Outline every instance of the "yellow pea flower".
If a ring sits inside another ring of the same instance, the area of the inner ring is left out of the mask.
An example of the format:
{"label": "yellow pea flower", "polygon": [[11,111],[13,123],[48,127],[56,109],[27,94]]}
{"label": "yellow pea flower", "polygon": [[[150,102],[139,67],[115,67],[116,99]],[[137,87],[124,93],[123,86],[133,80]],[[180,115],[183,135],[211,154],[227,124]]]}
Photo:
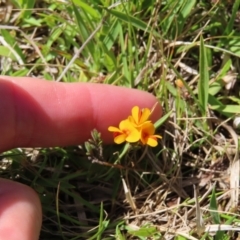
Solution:
{"label": "yellow pea flower", "polygon": [[149,116],[150,118],[151,113],[150,109],[146,108],[145,108],[141,110],[140,109],[138,106],[134,106],[132,109],[132,115],[128,117],[129,121],[136,127],[141,127],[142,124],[148,121]]}
{"label": "yellow pea flower", "polygon": [[111,126],[107,129],[111,132],[113,132],[114,140],[115,143],[120,144],[124,142],[124,141],[132,143],[140,141],[143,145],[148,145],[152,147],[156,147],[158,143],[157,139],[163,138],[159,135],[154,134],[155,132],[155,128],[151,120],[148,120],[151,114],[151,113],[150,109],[146,108],[145,108],[141,110],[138,106],[134,106],[132,109],[132,115],[130,116],[126,119],[120,122],[119,127],[119,128]]}
{"label": "yellow pea flower", "polygon": [[155,131],[155,129],[154,125],[150,122],[144,122],[146,123],[142,124],[140,132],[141,136],[141,141],[143,145],[147,145],[146,144],[152,147],[153,147],[157,146],[158,142],[157,143],[157,138],[161,139],[162,137],[159,135],[154,135]]}
{"label": "yellow pea flower", "polygon": [[119,128],[111,126],[107,129],[111,132],[113,132],[114,140],[115,143],[120,144],[124,142],[124,141],[131,142],[131,143],[136,142],[140,140],[140,131],[136,129],[128,119],[121,121],[119,125]]}

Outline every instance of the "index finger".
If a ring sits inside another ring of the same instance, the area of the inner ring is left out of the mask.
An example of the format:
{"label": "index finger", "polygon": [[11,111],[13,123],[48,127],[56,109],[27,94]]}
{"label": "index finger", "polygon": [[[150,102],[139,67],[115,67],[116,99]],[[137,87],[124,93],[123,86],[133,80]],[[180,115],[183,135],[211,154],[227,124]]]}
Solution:
{"label": "index finger", "polygon": [[[24,78],[2,77],[0,79],[0,114],[2,117],[0,128],[2,135],[0,141],[0,149],[6,149],[14,147],[39,147],[62,146],[79,144],[90,138],[90,134],[93,129],[97,129],[102,135],[103,143],[111,143],[113,139],[111,134],[107,130],[110,125],[117,126],[119,122],[129,115],[132,107],[136,105],[142,108],[146,107],[152,108],[157,101],[155,97],[149,93],[127,88],[101,84],[79,83],[64,83],[52,82],[44,80],[22,77]],[[154,121],[161,117],[162,111],[160,104],[158,103],[151,118]]]}

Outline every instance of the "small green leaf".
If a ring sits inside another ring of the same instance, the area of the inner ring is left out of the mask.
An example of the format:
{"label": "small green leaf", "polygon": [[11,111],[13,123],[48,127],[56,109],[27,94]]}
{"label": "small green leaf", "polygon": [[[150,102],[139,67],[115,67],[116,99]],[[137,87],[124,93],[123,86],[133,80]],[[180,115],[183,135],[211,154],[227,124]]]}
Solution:
{"label": "small green leaf", "polygon": [[222,113],[228,113],[239,114],[240,112],[240,105],[211,105],[211,109],[214,110],[216,110]]}
{"label": "small green leaf", "polygon": [[140,229],[136,230],[131,230],[129,227],[128,232],[129,233],[135,236],[140,237],[150,237],[157,232],[157,231],[156,227],[152,226],[142,226]]}
{"label": "small green leaf", "polygon": [[12,75],[13,76],[19,76],[17,77],[23,76],[24,77],[25,75],[26,77],[29,71],[29,69],[23,68],[19,70],[14,72]]}
{"label": "small green leaf", "polygon": [[222,40],[224,44],[225,43],[228,47],[229,52],[230,51],[239,57],[240,55],[240,41],[239,43],[240,39],[239,36],[234,36],[234,38],[230,38],[224,39]]}
{"label": "small green leaf", "polygon": [[217,94],[219,92],[220,92],[223,86],[223,85],[222,81],[216,81],[212,83],[209,88],[209,94],[213,95],[213,96]]}
{"label": "small green leaf", "polygon": [[29,17],[29,18],[24,19],[24,22],[30,24],[28,25],[40,27],[42,26],[42,20],[37,19],[33,17]]}
{"label": "small green leaf", "polygon": [[116,234],[115,232],[116,238],[116,239],[121,240],[126,240],[126,239],[122,234],[120,228],[119,230],[119,226],[117,226],[116,229]]}
{"label": "small green leaf", "polygon": [[12,59],[12,60],[16,60],[16,57],[12,53],[9,48],[4,46],[0,46],[0,56],[4,57],[8,57]]}
{"label": "small green leaf", "polygon": [[209,95],[209,104],[211,105],[211,109],[215,110],[219,112],[228,117],[228,118],[232,116],[233,115],[229,113],[225,113],[222,111],[226,106],[219,101],[216,97],[210,94]]}
{"label": "small green leaf", "polygon": [[240,99],[237,97],[231,96],[227,98],[231,100],[231,101],[236,103],[240,105]]}

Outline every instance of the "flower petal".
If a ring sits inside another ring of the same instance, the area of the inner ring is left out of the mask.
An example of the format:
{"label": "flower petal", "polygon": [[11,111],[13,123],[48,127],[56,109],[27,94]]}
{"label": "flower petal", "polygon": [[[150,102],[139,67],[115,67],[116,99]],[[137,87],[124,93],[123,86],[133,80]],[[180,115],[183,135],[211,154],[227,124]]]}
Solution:
{"label": "flower petal", "polygon": [[143,109],[142,109],[140,121],[139,123],[143,123],[147,121],[151,113],[150,109],[146,108],[145,108]]}
{"label": "flower petal", "polygon": [[157,146],[158,142],[157,143],[157,138],[161,138],[161,136],[159,135],[155,135],[154,136],[155,128],[153,124],[154,123],[148,122],[146,122],[142,125],[141,130],[141,140],[142,144],[146,144],[153,147]]}
{"label": "flower petal", "polygon": [[135,123],[138,124],[140,119],[140,115],[139,117],[140,114],[140,110],[138,106],[134,106],[132,109],[132,117]]}
{"label": "flower petal", "polygon": [[160,135],[154,135],[150,136],[153,137],[157,138],[162,139],[162,136]]}
{"label": "flower petal", "polygon": [[120,130],[123,130],[121,131],[129,129],[130,130],[131,129],[135,129],[135,128],[131,122],[130,123],[129,119],[124,119],[126,120],[122,120],[119,125]]}
{"label": "flower petal", "polygon": [[141,127],[141,130],[143,135],[153,135],[155,131],[155,127],[154,127],[153,123],[152,123],[148,121],[149,122],[145,122]]}
{"label": "flower petal", "polygon": [[135,123],[138,126],[142,124],[147,121],[151,113],[150,109],[146,108],[145,108],[141,110],[140,109],[138,106],[136,106],[132,108],[132,116],[129,117],[130,121]]}
{"label": "flower petal", "polygon": [[108,131],[113,132],[120,132],[121,133],[122,132],[119,128],[111,126],[109,128],[108,126]]}
{"label": "flower petal", "polygon": [[126,141],[129,142],[136,142],[140,140],[140,135],[141,137],[140,131],[139,131],[136,129],[132,129],[129,134],[126,138]]}
{"label": "flower petal", "polygon": [[154,147],[158,145],[157,139],[155,137],[151,136],[149,137],[148,138],[146,144],[152,147]]}
{"label": "flower petal", "polygon": [[114,139],[114,142],[117,144],[119,144],[123,143],[126,139],[126,134],[121,134],[117,135]]}
{"label": "flower petal", "polygon": [[133,117],[134,116],[129,116],[128,119],[130,123],[134,126],[137,126]]}

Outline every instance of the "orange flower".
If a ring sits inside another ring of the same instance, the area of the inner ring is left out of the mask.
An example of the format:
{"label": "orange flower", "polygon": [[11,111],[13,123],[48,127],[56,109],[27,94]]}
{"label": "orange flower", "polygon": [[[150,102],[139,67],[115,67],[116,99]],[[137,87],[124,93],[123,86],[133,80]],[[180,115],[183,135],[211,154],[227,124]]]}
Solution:
{"label": "orange flower", "polygon": [[130,116],[126,119],[120,122],[119,127],[119,128],[111,126],[107,129],[111,132],[113,132],[114,140],[115,143],[120,144],[124,142],[124,141],[132,143],[140,141],[144,145],[148,145],[152,147],[153,147],[157,146],[158,142],[157,141],[158,138],[163,138],[159,135],[154,135],[155,131],[155,128],[153,124],[150,120],[148,120],[151,114],[151,113],[150,109],[146,108],[145,108],[141,110],[138,106],[134,106],[132,109],[132,115]]}
{"label": "orange flower", "polygon": [[143,145],[147,145],[146,144],[152,147],[153,147],[157,146],[158,142],[157,143],[157,138],[161,139],[162,137],[159,135],[154,135],[155,131],[155,129],[154,125],[150,122],[145,122],[141,127],[140,134],[141,132],[141,141]]}
{"label": "orange flower", "polygon": [[148,121],[149,123],[148,118],[150,117],[151,113],[150,109],[146,108],[145,108],[141,110],[140,109],[138,106],[134,106],[132,109],[132,115],[128,117],[129,121],[136,127],[141,127],[142,124]]}
{"label": "orange flower", "polygon": [[121,121],[119,125],[119,128],[111,126],[107,129],[111,132],[113,132],[114,138],[114,142],[118,144],[120,144],[124,142],[124,141],[131,142],[136,142],[140,140],[140,133],[132,124],[128,119]]}

